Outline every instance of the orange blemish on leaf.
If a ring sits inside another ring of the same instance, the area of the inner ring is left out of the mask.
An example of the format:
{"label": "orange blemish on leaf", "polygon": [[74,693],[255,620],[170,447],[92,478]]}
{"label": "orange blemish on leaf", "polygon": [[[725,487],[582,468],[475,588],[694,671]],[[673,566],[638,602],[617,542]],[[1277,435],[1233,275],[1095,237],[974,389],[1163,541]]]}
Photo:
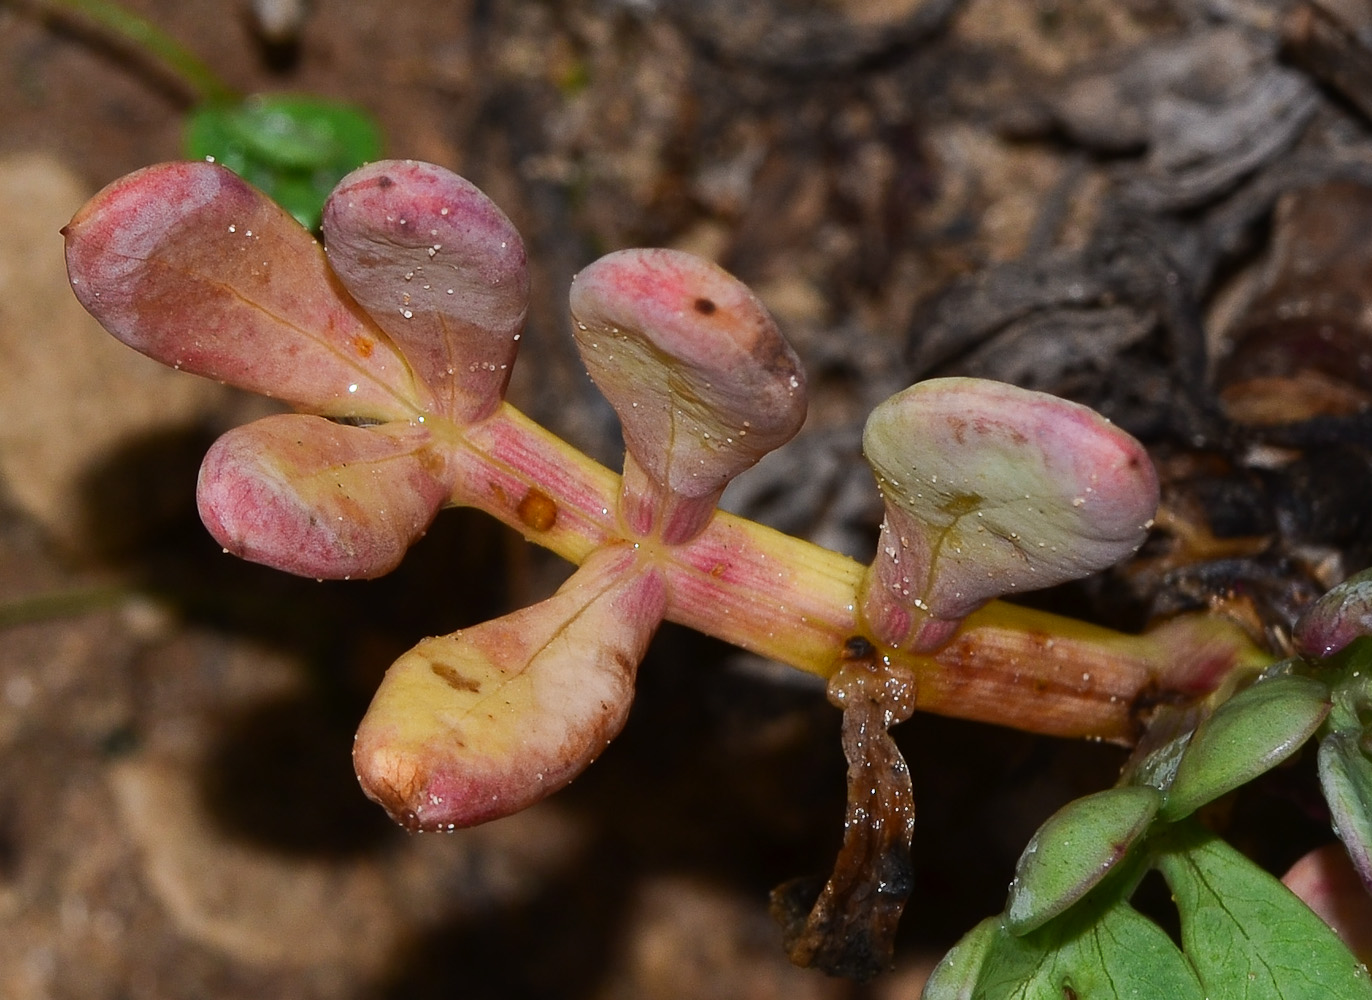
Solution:
{"label": "orange blemish on leaf", "polygon": [[523,524],[538,531],[546,531],[552,528],[555,523],[558,511],[556,502],[549,496],[536,488],[530,488],[516,508],[516,513]]}
{"label": "orange blemish on leaf", "polygon": [[368,358],[373,352],[375,344],[373,340],[360,336],[355,336],[352,341],[354,349],[361,358]]}

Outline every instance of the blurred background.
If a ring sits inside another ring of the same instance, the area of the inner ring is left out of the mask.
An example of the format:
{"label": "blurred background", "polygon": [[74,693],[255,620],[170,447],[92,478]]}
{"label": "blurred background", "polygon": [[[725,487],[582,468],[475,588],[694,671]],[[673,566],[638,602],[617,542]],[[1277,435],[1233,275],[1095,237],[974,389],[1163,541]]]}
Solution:
{"label": "blurred background", "polygon": [[[1089,402],[1146,442],[1163,472],[1165,514],[1141,556],[1122,570],[1036,600],[1123,629],[1198,607],[1233,616],[1279,650],[1293,617],[1315,594],[1372,560],[1368,222],[1372,224],[1372,7],[1251,0],[350,0],[126,0],[242,92],[302,92],[358,104],[382,127],[387,155],[435,161],[474,180],[514,219],[529,247],[534,300],[509,399],[613,468],[622,454],[615,417],[586,378],[568,335],[565,289],[577,269],[617,247],[666,244],[712,257],[756,288],[811,373],[812,411],[802,436],[730,488],[730,508],[867,559],[881,511],[858,448],[862,421],[874,404],[921,376],[958,372],[1005,379]],[[96,189],[138,166],[178,157],[193,93],[175,75],[118,39],[39,2],[0,3],[0,998],[42,998],[915,998],[930,967],[964,930],[1001,908],[1016,856],[1039,822],[1066,800],[1111,784],[1125,753],[920,715],[897,732],[917,790],[916,884],[891,975],[861,987],[790,967],[766,907],[769,889],[792,876],[827,872],[841,839],[845,782],[837,719],[817,682],[668,626],[640,671],[640,695],[625,733],[572,788],[519,816],[451,836],[405,836],[360,794],[350,768],[351,735],[386,666],[419,638],[483,620],[548,594],[568,570],[477,512],[447,511],[391,578],[361,584],[297,580],[223,556],[194,514],[195,469],[210,440],[268,405],[142,360],[106,336],[69,295],[58,230]],[[1300,765],[1268,778],[1230,807],[1231,837],[1278,872],[1329,834]]]}

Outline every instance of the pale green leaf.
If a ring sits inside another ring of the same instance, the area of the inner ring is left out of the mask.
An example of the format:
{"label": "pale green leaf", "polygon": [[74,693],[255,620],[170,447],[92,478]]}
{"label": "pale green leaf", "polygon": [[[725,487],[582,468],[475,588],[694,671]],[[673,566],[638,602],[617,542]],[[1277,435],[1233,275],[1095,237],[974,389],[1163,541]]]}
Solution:
{"label": "pale green leaf", "polygon": [[1203,1000],[1204,995],[1189,964],[1167,934],[1124,902],[1103,901],[1076,907],[1030,934],[1020,938],[1001,928],[988,950],[973,1000],[1062,1000],[1073,997],[1083,1000]]}
{"label": "pale green leaf", "polygon": [[1181,915],[1181,934],[1185,952],[1198,972],[1210,1000],[1369,1000],[1372,996],[1372,979],[1328,926],[1280,882],[1214,835],[1198,829],[1182,833],[1173,849],[1161,855],[1157,863],[1171,889]]}
{"label": "pale green leaf", "polygon": [[1177,766],[1175,777],[1158,816],[1170,822],[1186,817],[1197,808],[1250,781],[1288,758],[1316,731],[1330,709],[1329,687],[1310,678],[1291,675],[1261,680],[1221,705],[1196,731]]}
{"label": "pale green leaf", "polygon": [[1324,795],[1329,805],[1336,833],[1343,842],[1364,884],[1372,886],[1372,762],[1362,748],[1360,734],[1352,732],[1335,732],[1326,737],[1321,744],[1318,757],[1320,779]]}
{"label": "pale green leaf", "polygon": [[1030,841],[1018,862],[1007,905],[1006,925],[1011,934],[1024,935],[1066,910],[1103,879],[1147,830],[1162,798],[1155,789],[1146,787],[1120,787],[1087,796],[1067,804],[1044,823]]}
{"label": "pale green leaf", "polygon": [[985,919],[964,935],[940,962],[928,979],[921,995],[921,1000],[970,1000],[976,987],[984,960],[1001,929],[1001,918],[997,916]]}

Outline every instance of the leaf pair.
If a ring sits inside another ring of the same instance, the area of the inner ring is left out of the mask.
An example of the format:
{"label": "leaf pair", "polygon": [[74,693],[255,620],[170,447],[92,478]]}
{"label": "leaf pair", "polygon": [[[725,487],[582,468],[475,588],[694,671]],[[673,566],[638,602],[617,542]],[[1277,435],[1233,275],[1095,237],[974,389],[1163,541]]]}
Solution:
{"label": "leaf pair", "polygon": [[1120,786],[1068,803],[1044,823],[1021,855],[1009,894],[1004,924],[1012,934],[1024,935],[1052,920],[1092,892],[1137,851],[1146,838],[1288,759],[1315,733],[1329,712],[1329,687],[1308,677],[1281,675],[1262,680],[1221,704],[1207,719],[1151,746],[1145,742]]}
{"label": "leaf pair", "polygon": [[[1357,637],[1365,612],[1365,576],[1353,579],[1317,604],[1296,630],[1308,645],[1318,639],[1321,650],[1347,641],[1342,653],[1322,663],[1284,663],[1207,714],[1195,709],[1161,711],[1118,787],[1069,803],[1040,828],[1020,858],[1004,915],[984,922],[945,958],[923,995],[930,1000],[1045,995],[1334,998],[1372,997],[1369,976],[1331,929],[1288,889],[1188,818],[1197,810],[1289,758],[1318,731],[1320,777],[1339,833],[1364,882],[1372,836],[1372,765],[1365,722],[1372,704],[1372,637]],[[1153,925],[1128,907],[1127,900],[1148,867],[1162,872],[1180,912],[1183,954]],[[1298,667],[1315,671],[1314,678],[1293,672]]]}
{"label": "leaf pair", "polygon": [[1188,823],[1160,845],[1152,860],[1168,884],[1181,916],[1181,946],[1126,902],[1132,884],[1101,893],[1029,933],[1017,934],[1003,918],[990,918],[965,936],[934,972],[923,991],[923,1000],[1004,1000],[1029,997],[1154,998],[1161,1000],[1365,1000],[1372,995],[1372,980],[1332,931],[1283,885],[1212,834]]}
{"label": "leaf pair", "polygon": [[278,206],[223,167],[202,163],[163,164],[129,175],[100,192],[66,227],[68,270],[77,298],[121,341],[158,361],[282,400],[305,413],[281,416],[233,430],[217,443],[202,468],[197,499],[206,524],[226,550],[297,574],[325,578],[374,577],[392,570],[456,487],[438,424],[468,424],[488,416],[501,402],[526,306],[527,283],[522,243],[507,218],[469,183],[438,167],[386,161],[355,172],[334,192],[324,210],[328,252]]}

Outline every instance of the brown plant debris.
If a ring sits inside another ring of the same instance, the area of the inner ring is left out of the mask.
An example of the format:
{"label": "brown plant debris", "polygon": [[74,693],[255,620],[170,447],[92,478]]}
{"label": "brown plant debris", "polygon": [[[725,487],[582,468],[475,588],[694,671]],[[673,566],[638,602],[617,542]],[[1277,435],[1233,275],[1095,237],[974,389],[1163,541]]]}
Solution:
{"label": "brown plant debris", "polygon": [[770,910],[783,929],[784,946],[794,964],[866,982],[891,966],[896,928],[914,886],[910,854],[915,815],[910,771],[888,730],[909,718],[915,707],[916,680],[910,672],[892,667],[865,638],[853,637],[845,647],[842,664],[828,684],[828,700],[843,711],[842,743],[848,766],[848,796],[844,839],[832,875],[816,894],[816,877],[795,878],[773,890]]}

